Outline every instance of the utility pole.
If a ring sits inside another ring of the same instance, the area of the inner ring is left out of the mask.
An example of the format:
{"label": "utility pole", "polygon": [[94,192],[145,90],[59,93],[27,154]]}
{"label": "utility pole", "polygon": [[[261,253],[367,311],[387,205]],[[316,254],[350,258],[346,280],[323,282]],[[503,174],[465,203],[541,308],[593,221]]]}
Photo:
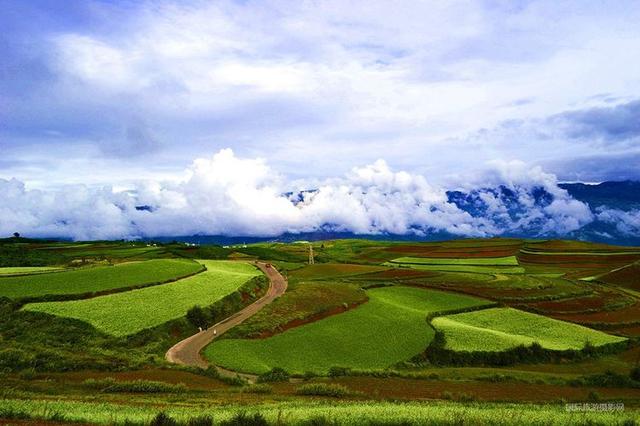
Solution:
{"label": "utility pole", "polygon": [[309,248],[309,265],[313,265],[314,263],[314,256],[313,251],[313,247],[310,243]]}

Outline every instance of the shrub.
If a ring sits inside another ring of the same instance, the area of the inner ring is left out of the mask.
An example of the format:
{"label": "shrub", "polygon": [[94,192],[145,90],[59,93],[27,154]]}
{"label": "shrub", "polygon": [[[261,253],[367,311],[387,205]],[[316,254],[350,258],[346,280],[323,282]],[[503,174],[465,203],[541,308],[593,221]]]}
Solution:
{"label": "shrub", "polygon": [[640,384],[635,381],[628,376],[616,373],[609,370],[604,373],[586,376],[585,376],[569,381],[569,384],[573,386],[587,386],[610,387],[640,387]]}
{"label": "shrub", "polygon": [[126,393],[161,393],[182,392],[186,390],[186,386],[182,383],[178,384],[173,384],[157,381],[136,380],[134,381],[123,381],[119,382],[111,377],[103,379],[86,379],[83,383],[88,386],[106,393],[117,393],[121,392]]}
{"label": "shrub", "polygon": [[271,382],[284,382],[288,381],[290,377],[289,373],[285,370],[279,367],[274,367],[272,370],[259,376],[257,380],[258,383]]}
{"label": "shrub", "polygon": [[471,402],[475,401],[475,397],[472,395],[464,393],[459,393],[457,397],[457,400],[461,402]]}
{"label": "shrub", "polygon": [[213,426],[214,424],[213,418],[209,416],[203,415],[205,416],[200,416],[192,418],[187,422],[187,426]]}
{"label": "shrub", "polygon": [[445,391],[441,393],[441,399],[448,400],[452,400],[453,398],[453,397],[452,393],[448,391]]}
{"label": "shrub", "polygon": [[590,391],[588,395],[588,400],[592,402],[597,402],[601,400],[601,398],[600,394],[594,391]]}
{"label": "shrub", "polygon": [[187,311],[186,318],[193,326],[198,327],[206,328],[209,322],[209,318],[205,312],[201,307],[196,305]]}
{"label": "shrub", "polygon": [[636,367],[632,369],[630,373],[630,378],[633,380],[640,382],[640,367]]}
{"label": "shrub", "polygon": [[272,387],[268,385],[264,384],[254,384],[256,385],[247,386],[243,387],[242,391],[245,393],[262,394],[268,394],[272,392]]}
{"label": "shrub", "polygon": [[240,412],[230,419],[220,423],[221,426],[268,426],[268,423],[264,417],[260,413],[256,413],[252,415],[249,415],[243,412]]}
{"label": "shrub", "polygon": [[160,412],[152,419],[149,425],[152,426],[178,426],[178,425],[177,421],[167,415],[163,412]]}
{"label": "shrub", "polygon": [[231,386],[245,386],[249,383],[248,382],[247,380],[238,375],[234,376],[219,376],[218,379],[224,383],[225,383]]}
{"label": "shrub", "polygon": [[329,377],[337,377],[346,376],[351,374],[351,369],[346,367],[342,367],[334,366],[329,369],[328,374]]}
{"label": "shrub", "polygon": [[301,386],[296,389],[296,394],[300,395],[315,396],[321,396],[334,397],[338,398],[348,396],[351,392],[344,386],[336,384],[316,383],[306,384]]}

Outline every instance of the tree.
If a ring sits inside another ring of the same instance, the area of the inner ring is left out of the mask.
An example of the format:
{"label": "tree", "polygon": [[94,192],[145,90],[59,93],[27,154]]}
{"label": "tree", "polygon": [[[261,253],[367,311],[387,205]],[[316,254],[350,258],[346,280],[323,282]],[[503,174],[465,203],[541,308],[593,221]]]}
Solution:
{"label": "tree", "polygon": [[13,235],[14,238],[18,238],[20,237],[20,233],[18,232],[14,232]]}
{"label": "tree", "polygon": [[186,316],[188,321],[196,327],[206,328],[208,323],[208,317],[204,311],[201,307],[197,305],[189,309]]}

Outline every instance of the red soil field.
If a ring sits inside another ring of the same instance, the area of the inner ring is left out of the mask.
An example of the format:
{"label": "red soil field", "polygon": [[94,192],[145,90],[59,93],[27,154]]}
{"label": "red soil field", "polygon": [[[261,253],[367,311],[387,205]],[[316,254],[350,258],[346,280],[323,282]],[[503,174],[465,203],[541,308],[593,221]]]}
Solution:
{"label": "red soil field", "polygon": [[611,272],[598,278],[598,280],[611,284],[613,284],[637,290],[640,290],[640,264],[635,263],[633,264],[613,272]]}
{"label": "red soil field", "polygon": [[634,252],[639,250],[635,247],[616,246],[604,244],[576,241],[570,241],[554,240],[524,245],[526,250],[548,252],[552,251],[565,252],[590,252],[620,252],[629,251]]}
{"label": "red soil field", "polygon": [[618,293],[611,291],[595,291],[594,294],[588,296],[569,299],[565,299],[553,301],[545,301],[528,304],[529,306],[542,311],[550,313],[567,313],[572,312],[577,313],[591,309],[600,310],[611,304],[624,303],[628,306],[633,304],[633,300]]}
{"label": "red soil field", "polygon": [[640,302],[637,302],[632,305],[615,311],[603,311],[594,313],[578,314],[556,314],[550,315],[555,318],[579,323],[587,325],[597,323],[609,323],[613,324],[618,323],[636,323],[640,324]]}
{"label": "red soil field", "polygon": [[567,268],[571,267],[590,268],[595,269],[604,268],[610,270],[618,266],[622,266],[627,265],[635,261],[640,259],[640,255],[636,254],[615,254],[603,256],[604,255],[565,255],[561,254],[545,255],[539,255],[524,253],[520,253],[518,256],[519,261],[523,263],[528,263],[540,265],[566,265]]}
{"label": "red soil field", "polygon": [[[361,392],[370,397],[382,399],[398,399],[405,400],[438,399],[442,398],[443,391],[451,393],[454,399],[462,393],[483,401],[529,401],[533,402],[556,401],[561,398],[571,401],[586,400],[590,392],[596,390],[602,397],[621,400],[625,399],[640,398],[640,389],[599,388],[560,386],[544,384],[506,383],[422,380],[398,378],[343,377],[331,380],[331,383],[339,383],[354,391]],[[273,387],[279,391],[285,393],[293,392],[296,386],[292,384],[281,384]]]}
{"label": "red soil field", "polygon": [[438,272],[424,271],[408,268],[394,268],[383,271],[369,274],[358,276],[358,278],[366,279],[379,280],[401,279],[416,278],[427,278],[434,277],[440,275]]}
{"label": "red soil field", "polygon": [[145,370],[118,372],[86,371],[60,373],[46,373],[41,375],[42,378],[48,379],[52,379],[58,382],[81,383],[88,379],[103,379],[108,377],[112,377],[118,381],[130,381],[139,380],[160,381],[173,384],[184,383],[187,387],[192,389],[209,390],[226,388],[229,386],[218,380],[184,371],[165,369],[149,369]]}
{"label": "red soil field", "polygon": [[489,246],[465,247],[424,246],[414,245],[389,246],[386,251],[394,253],[398,253],[403,256],[410,255],[417,257],[452,258],[464,257],[467,258],[504,257],[515,255],[520,251],[520,245],[505,246],[507,245]]}

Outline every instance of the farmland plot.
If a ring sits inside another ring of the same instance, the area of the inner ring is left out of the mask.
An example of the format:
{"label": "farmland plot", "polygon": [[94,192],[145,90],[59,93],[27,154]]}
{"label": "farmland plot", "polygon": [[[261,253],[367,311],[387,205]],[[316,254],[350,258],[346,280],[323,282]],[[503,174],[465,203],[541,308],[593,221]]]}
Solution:
{"label": "farmland plot", "polygon": [[369,302],[347,312],[294,328],[280,334],[264,339],[224,339],[213,343],[205,349],[205,356],[213,363],[233,370],[255,373],[262,373],[276,366],[298,373],[309,371],[324,373],[332,366],[348,367],[359,369],[383,369],[401,361],[406,360],[424,350],[433,337],[434,332],[426,323],[426,315],[431,312],[486,304],[484,300],[473,297],[408,287],[387,287],[368,290]]}
{"label": "farmland plot", "polygon": [[212,304],[226,295],[234,291],[251,278],[261,273],[250,264],[238,262],[205,260],[200,262],[208,268],[206,272],[171,283],[78,301],[34,303],[24,306],[26,310],[43,312],[59,316],[73,318],[87,322],[102,331],[117,336],[129,335],[183,316],[194,305],[206,306]]}
{"label": "farmland plot", "polygon": [[4,277],[0,278],[0,296],[4,296],[17,299],[29,297],[37,297],[51,295],[77,295],[133,287],[138,287],[181,278],[197,272],[202,269],[201,265],[190,260],[174,259],[160,259],[141,262],[124,263],[111,266],[94,267],[51,273],[42,273],[31,275]]}
{"label": "farmland plot", "polygon": [[502,351],[521,345],[528,346],[535,342],[539,343],[542,347],[553,350],[582,349],[587,342],[595,346],[624,341],[625,338],[618,337],[577,325],[510,308],[493,308],[484,310],[439,317],[432,320],[432,325],[438,330],[444,332],[447,349],[459,351]]}

